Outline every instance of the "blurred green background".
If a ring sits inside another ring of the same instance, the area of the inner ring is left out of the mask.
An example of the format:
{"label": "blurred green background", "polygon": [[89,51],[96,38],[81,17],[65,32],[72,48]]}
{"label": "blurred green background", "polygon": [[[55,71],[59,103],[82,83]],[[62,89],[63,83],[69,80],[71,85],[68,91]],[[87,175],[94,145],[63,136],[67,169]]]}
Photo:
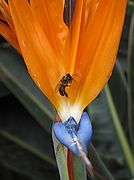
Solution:
{"label": "blurred green background", "polygon": [[[41,92],[31,79],[27,71],[22,58],[18,54],[1,36],[0,39],[0,180],[42,180],[46,179],[53,180],[59,179],[59,176],[55,159],[51,134],[52,121],[54,118],[54,111],[47,99]],[[109,86],[113,101],[125,134],[134,155],[134,74],[134,1],[130,0],[128,4],[126,18],[118,55],[118,59],[111,78],[109,82]],[[90,114],[93,125],[94,133],[92,142],[101,158],[116,180],[124,180],[131,179],[131,175],[128,168],[115,127],[108,102],[106,90],[103,90],[99,95],[86,109]]]}

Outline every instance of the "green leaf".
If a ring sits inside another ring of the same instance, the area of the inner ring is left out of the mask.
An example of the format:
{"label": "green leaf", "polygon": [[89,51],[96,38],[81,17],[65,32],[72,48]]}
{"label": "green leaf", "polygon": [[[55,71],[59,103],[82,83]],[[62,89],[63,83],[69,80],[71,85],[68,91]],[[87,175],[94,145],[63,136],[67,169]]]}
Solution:
{"label": "green leaf", "polygon": [[105,88],[104,88],[107,100],[108,105],[112,119],[117,135],[120,142],[120,144],[124,153],[124,156],[128,165],[128,167],[131,173],[132,177],[134,177],[134,170],[133,172],[134,166],[134,159],[133,154],[131,150],[130,146],[124,131],[123,132],[123,128],[121,124],[120,119],[116,110],[112,97],[110,90],[108,85],[107,84]]}
{"label": "green leaf", "polygon": [[[110,90],[112,94],[112,95],[115,105],[116,108],[120,119],[123,124],[126,124],[127,122],[127,106],[126,108],[127,101],[128,85],[126,80],[125,83],[126,81],[126,86],[124,86],[123,81],[123,79],[119,70],[118,63],[117,61],[117,65],[115,67],[112,75],[109,82]],[[126,128],[125,131],[127,130]],[[120,68],[122,68],[121,66]],[[123,72],[123,69],[122,70]]]}
{"label": "green leaf", "polygon": [[35,149],[25,143],[14,136],[4,131],[0,131],[0,162],[6,167],[17,172],[28,176],[36,180],[44,180],[45,177],[49,178],[54,180],[56,176],[56,172],[54,168],[50,164],[45,161],[47,159],[46,158],[43,154],[38,152],[39,151]]}
{"label": "green leaf", "polygon": [[134,75],[133,71],[134,67],[134,61],[133,63],[134,57],[134,51],[133,53],[134,45],[134,11],[133,9],[133,14],[131,20],[130,30],[129,34],[128,49],[127,66],[128,83],[128,123],[130,139],[133,150],[134,152],[134,90],[133,92],[134,86]]}
{"label": "green leaf", "polygon": [[[88,107],[89,113],[93,122],[94,132],[93,139],[93,143],[97,149],[98,150],[99,150],[100,155],[106,159],[112,159],[116,161],[117,162],[123,163],[123,155],[121,151],[121,149],[116,136],[114,127],[112,121],[110,113],[108,108],[106,99],[105,94],[103,91]],[[101,143],[101,147],[100,145]],[[109,155],[110,153],[110,157]]]}
{"label": "green leaf", "polygon": [[134,7],[134,2],[130,1],[129,0],[126,13],[124,26],[123,28],[123,32],[121,40],[120,45],[118,56],[118,58],[120,62],[121,63],[124,70],[125,72],[126,70],[126,60],[127,56],[128,44],[128,38],[129,34],[130,22],[132,14]]}
{"label": "green leaf", "polygon": [[51,137],[29,114],[11,95],[0,100],[0,107],[1,111],[0,113],[1,117],[0,126],[0,163],[10,169],[25,175],[32,177],[32,179],[42,180],[46,177],[53,179],[58,179],[56,165],[54,158],[53,150],[52,146]]}
{"label": "green leaf", "polygon": [[100,158],[97,152],[92,144],[90,144],[89,149],[89,158],[91,161],[92,165],[93,165],[96,177],[96,178],[107,179],[113,180],[114,178],[107,168],[103,162]]}
{"label": "green leaf", "polygon": [[[116,166],[121,167],[123,168],[125,165],[123,153],[121,149],[121,147],[115,131],[115,129],[113,125],[111,115],[109,111],[107,101],[106,102],[106,97],[104,91],[88,106],[88,110],[91,117],[91,119],[93,122],[93,127],[94,131],[93,138],[93,143],[98,152],[100,156],[107,165],[111,172],[112,169],[111,168],[112,161],[115,166],[116,163]],[[115,174],[114,175],[114,170],[112,173],[114,177],[118,177],[118,172],[117,174],[117,170]],[[123,178],[122,174],[121,176],[120,174],[120,178]],[[128,173],[126,171],[126,177]],[[90,157],[90,153],[89,151],[89,155]]]}
{"label": "green leaf", "polygon": [[52,122],[51,121],[54,117],[54,112],[52,107],[46,97],[41,92],[32,80],[27,71],[22,58],[21,58],[13,48],[0,48],[0,78],[2,81],[8,88],[20,101],[36,119],[43,127],[44,129],[50,133],[51,133],[51,126]]}
{"label": "green leaf", "polygon": [[10,92],[2,82],[0,80],[0,98],[1,98],[10,94]]}

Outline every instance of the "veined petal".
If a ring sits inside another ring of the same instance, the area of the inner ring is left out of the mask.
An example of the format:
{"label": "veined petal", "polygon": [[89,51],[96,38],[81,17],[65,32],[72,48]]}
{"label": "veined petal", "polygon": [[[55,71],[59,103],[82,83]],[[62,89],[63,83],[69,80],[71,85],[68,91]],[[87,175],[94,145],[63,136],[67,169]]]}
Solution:
{"label": "veined petal", "polygon": [[20,48],[18,42],[16,35],[16,34],[13,23],[9,8],[9,7],[6,1],[4,0],[0,0],[0,34],[11,44],[12,44],[13,47],[17,49],[17,51],[21,54]]}
{"label": "veined petal", "polygon": [[69,103],[70,108],[66,108],[66,114],[71,114],[71,116],[76,118],[76,121],[78,121],[83,109],[98,95],[108,80],[111,74],[115,62],[121,34],[123,25],[127,0],[84,0],[78,0],[75,9],[78,13],[75,18],[75,11],[74,14],[74,18],[71,25],[72,31],[70,29],[67,41],[66,46],[64,57],[65,69],[73,75],[74,73],[74,80],[73,82],[67,91],[69,95],[70,99]]}
{"label": "veined petal", "polygon": [[78,83],[74,83],[73,87],[72,88],[74,89],[73,93],[70,89],[71,92],[69,93],[72,93],[73,103],[79,99],[79,94],[81,94],[81,90],[85,82],[85,79],[89,72],[89,69],[91,64],[93,60],[93,57],[96,52],[100,38],[102,35],[103,30],[105,27],[105,23],[107,22],[107,18],[112,2],[112,0],[108,0],[107,4],[105,0],[86,0],[88,1],[84,1],[83,12],[82,16],[81,29],[79,36],[79,41],[77,45],[78,46],[77,50],[77,54],[76,58],[74,74],[77,74],[78,77],[76,78]]}
{"label": "veined petal", "polygon": [[63,21],[63,0],[48,1],[40,0],[41,1],[35,0],[31,0],[30,3],[31,5],[31,9],[36,16],[44,31],[49,39],[51,46],[55,49],[58,54],[63,55],[63,48],[65,41],[67,33],[67,28]]}
{"label": "veined petal", "polygon": [[60,62],[59,58],[51,46],[47,36],[46,35],[35,17],[32,13],[30,5],[27,0],[9,0],[9,4],[16,32],[21,50],[26,64],[28,68],[28,70],[32,77],[39,87],[45,94],[50,100],[53,104],[56,107],[60,106],[60,100],[58,99],[62,98],[57,95],[56,96],[55,88],[59,80],[60,74],[64,74],[64,70],[62,65]]}
{"label": "veined petal", "polygon": [[5,0],[0,0],[0,10],[2,13],[4,19],[8,24],[13,31],[14,29],[13,22],[11,16],[8,4],[7,3]]}
{"label": "veined petal", "polygon": [[74,13],[73,18],[71,24],[68,34],[65,46],[63,58],[64,60],[64,64],[66,71],[66,72],[70,72],[72,75],[74,72],[76,59],[77,51],[78,47],[79,37],[81,26],[82,13],[83,7],[83,0],[77,0],[76,4],[75,2]]}
{"label": "veined petal", "polygon": [[[82,104],[83,108],[84,108],[97,96],[108,80],[112,72],[113,67],[115,63],[116,59],[117,52],[120,40],[123,25],[126,6],[127,1],[125,0],[108,0],[110,1],[104,0],[98,0],[95,12],[93,13],[93,17],[92,15],[88,17],[88,23],[86,23],[85,38],[84,38],[79,42],[80,44],[78,52],[78,58],[82,57],[82,63],[80,64],[81,60],[80,59],[77,61],[76,68],[76,73],[79,67],[81,66],[80,70],[83,70],[80,72],[85,74],[85,75],[82,81],[80,89],[80,93],[77,100]],[[83,49],[82,45],[87,43],[87,48]],[[88,68],[82,69],[82,65],[85,66],[84,62]]]}

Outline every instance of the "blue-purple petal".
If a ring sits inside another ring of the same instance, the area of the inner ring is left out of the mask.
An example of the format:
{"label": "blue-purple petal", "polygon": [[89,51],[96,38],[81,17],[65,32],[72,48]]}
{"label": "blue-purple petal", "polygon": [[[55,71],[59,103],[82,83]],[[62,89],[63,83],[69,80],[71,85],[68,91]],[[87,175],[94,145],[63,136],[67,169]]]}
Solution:
{"label": "blue-purple petal", "polygon": [[78,156],[80,156],[80,155],[77,148],[76,144],[74,142],[73,138],[73,134],[77,136],[79,140],[79,141],[83,148],[86,153],[87,153],[88,149],[88,146],[91,140],[92,134],[92,127],[90,119],[87,113],[85,111],[82,115],[79,126],[78,125],[73,118],[74,117],[70,117],[65,123],[60,122],[56,122],[53,126],[53,128],[56,138],[65,146],[71,151]]}

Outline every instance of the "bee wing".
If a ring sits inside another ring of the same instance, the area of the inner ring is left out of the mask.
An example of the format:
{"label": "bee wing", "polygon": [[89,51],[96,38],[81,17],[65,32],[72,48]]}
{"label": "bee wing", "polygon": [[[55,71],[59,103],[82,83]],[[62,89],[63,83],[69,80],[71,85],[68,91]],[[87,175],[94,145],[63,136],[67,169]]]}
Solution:
{"label": "bee wing", "polygon": [[58,92],[59,90],[60,84],[58,83],[55,88],[55,91]]}
{"label": "bee wing", "polygon": [[76,74],[74,74],[72,75],[73,81],[77,83],[76,78],[78,78],[78,75]]}
{"label": "bee wing", "polygon": [[73,74],[72,76],[73,78],[77,77],[78,79],[78,74]]}

